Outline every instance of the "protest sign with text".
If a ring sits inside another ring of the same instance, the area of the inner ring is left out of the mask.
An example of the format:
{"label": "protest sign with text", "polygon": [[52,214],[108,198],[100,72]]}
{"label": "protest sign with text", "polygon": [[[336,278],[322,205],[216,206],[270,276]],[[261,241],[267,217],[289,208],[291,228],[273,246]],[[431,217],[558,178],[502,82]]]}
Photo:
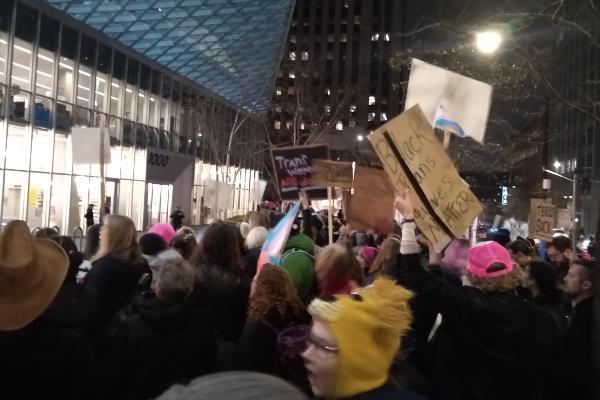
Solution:
{"label": "protest sign with text", "polygon": [[327,145],[316,145],[314,146],[290,147],[273,149],[271,152],[274,169],[277,179],[281,194],[282,200],[293,200],[298,198],[298,191],[303,190],[307,192],[311,199],[322,199],[327,198],[327,188],[314,183],[312,179],[312,168],[313,160],[318,159],[329,159],[329,153]]}
{"label": "protest sign with text", "polygon": [[553,231],[555,226],[556,212],[556,208],[553,204],[542,199],[531,199],[529,221],[529,236],[536,239],[551,241],[553,238]]}
{"label": "protest sign with text", "polygon": [[461,178],[449,157],[436,137],[431,125],[418,105],[385,124],[368,137],[371,142],[396,190],[410,189],[415,212],[415,221],[422,232],[433,244],[436,250],[440,251],[454,238],[462,236],[471,223],[483,211],[480,202]]}
{"label": "protest sign with text", "polygon": [[354,183],[354,193],[350,199],[347,215],[347,219],[352,229],[357,230],[367,230],[372,229],[376,232],[381,233],[391,233],[393,226],[393,213],[394,189],[386,172],[379,169],[362,167],[357,166]]}
{"label": "protest sign with text", "polygon": [[312,180],[314,184],[320,185],[350,189],[353,185],[353,168],[351,162],[333,161],[328,160],[314,159],[312,165]]}

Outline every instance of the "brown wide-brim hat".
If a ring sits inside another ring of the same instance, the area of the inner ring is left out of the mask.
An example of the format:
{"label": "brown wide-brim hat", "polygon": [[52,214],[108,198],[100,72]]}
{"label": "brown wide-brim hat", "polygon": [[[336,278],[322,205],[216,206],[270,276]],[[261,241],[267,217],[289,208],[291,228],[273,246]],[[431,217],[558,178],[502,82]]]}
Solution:
{"label": "brown wide-brim hat", "polygon": [[37,318],[50,304],[58,292],[65,278],[69,265],[68,257],[62,248],[55,242],[45,239],[33,238],[25,222],[21,221],[12,221],[6,227],[4,231],[0,236],[0,331],[10,331],[19,329],[27,325]]}

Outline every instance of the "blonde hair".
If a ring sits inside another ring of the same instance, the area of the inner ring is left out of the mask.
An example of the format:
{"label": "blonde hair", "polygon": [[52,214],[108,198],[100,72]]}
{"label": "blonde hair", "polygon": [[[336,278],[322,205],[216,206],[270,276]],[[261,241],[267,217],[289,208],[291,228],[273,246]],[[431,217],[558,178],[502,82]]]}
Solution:
{"label": "blonde hair", "polygon": [[192,293],[194,286],[194,272],[190,264],[182,258],[173,258],[165,261],[158,272],[155,284],[158,290],[157,296],[165,300],[173,302],[180,302],[188,298]]}
{"label": "blonde hair", "polygon": [[251,230],[256,227],[258,226],[262,226],[268,229],[270,225],[269,218],[267,215],[261,212],[255,211],[249,216],[248,221]]}
{"label": "blonde hair", "polygon": [[134,263],[141,262],[143,258],[137,242],[137,233],[133,221],[127,217],[119,215],[108,215],[105,220],[105,223],[101,229],[105,231],[104,240],[101,240],[99,250],[94,259],[95,260],[108,256],[112,256],[126,262]]}
{"label": "blonde hair", "polygon": [[399,254],[400,248],[400,239],[394,236],[392,236],[385,239],[381,245],[378,253],[370,268],[371,273],[373,276],[377,276],[380,274],[388,274],[387,268],[387,264],[394,258]]}

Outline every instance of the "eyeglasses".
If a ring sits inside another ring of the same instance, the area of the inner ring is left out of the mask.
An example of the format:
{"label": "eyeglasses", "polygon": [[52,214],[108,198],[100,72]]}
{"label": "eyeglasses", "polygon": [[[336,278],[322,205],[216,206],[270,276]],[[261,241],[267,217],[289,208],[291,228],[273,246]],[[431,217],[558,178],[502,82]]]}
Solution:
{"label": "eyeglasses", "polygon": [[316,355],[320,358],[333,358],[339,353],[340,349],[334,346],[329,346],[323,345],[314,340],[312,337],[308,336],[306,340],[307,346],[306,350],[310,349],[310,348],[314,349]]}

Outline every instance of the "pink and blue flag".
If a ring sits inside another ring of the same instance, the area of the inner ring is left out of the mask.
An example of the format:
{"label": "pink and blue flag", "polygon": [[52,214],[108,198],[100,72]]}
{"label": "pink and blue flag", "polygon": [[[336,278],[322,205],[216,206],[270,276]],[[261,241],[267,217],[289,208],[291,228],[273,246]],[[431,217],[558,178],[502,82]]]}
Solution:
{"label": "pink and blue flag", "polygon": [[283,249],[287,240],[293,225],[294,221],[299,210],[300,204],[296,201],[285,215],[269,233],[262,247],[257,264],[257,270],[259,273],[263,265],[268,263],[274,265],[279,265]]}
{"label": "pink and blue flag", "polygon": [[438,105],[434,121],[434,127],[446,131],[451,132],[460,137],[464,137],[467,135],[462,128],[446,111],[442,105]]}

